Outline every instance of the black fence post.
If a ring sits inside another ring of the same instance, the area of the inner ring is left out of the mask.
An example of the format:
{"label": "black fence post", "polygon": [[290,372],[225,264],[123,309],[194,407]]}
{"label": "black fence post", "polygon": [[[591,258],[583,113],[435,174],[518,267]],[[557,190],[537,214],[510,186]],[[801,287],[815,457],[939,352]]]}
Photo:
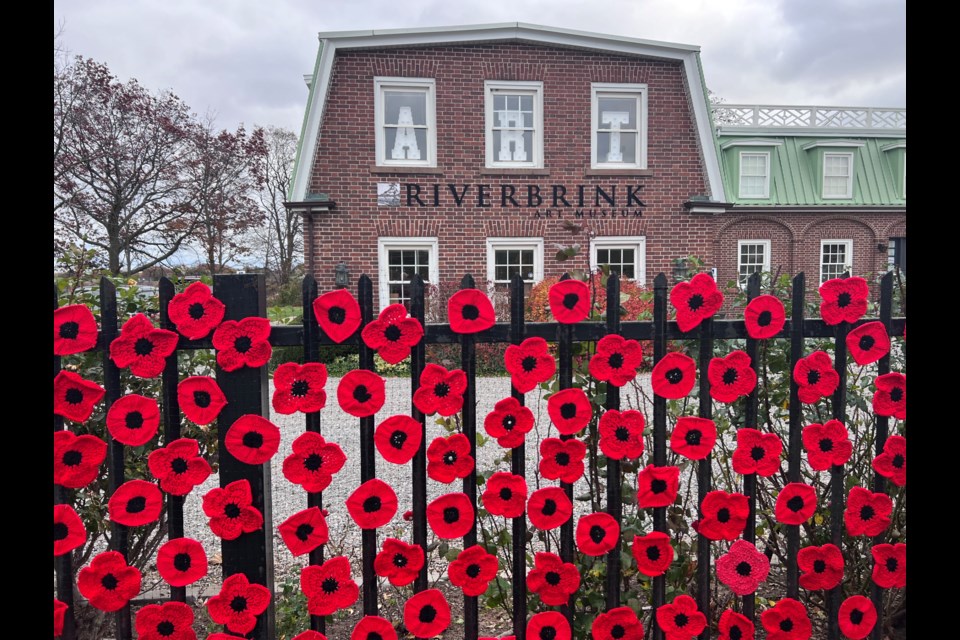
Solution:
{"label": "black fence post", "polygon": [[[468,333],[459,335],[461,346],[461,367],[467,377],[467,387],[463,394],[462,423],[463,432],[470,444],[470,455],[477,461],[476,442],[476,355],[474,334]],[[464,595],[464,624],[465,640],[477,640],[479,631],[479,618],[478,597]],[[475,514],[477,511],[477,492],[476,469],[463,478],[463,490],[469,498]],[[463,539],[463,548],[465,549],[477,544],[477,517],[472,526]],[[466,274],[461,280],[460,289],[474,289],[476,284],[471,274]]]}
{"label": "black fence post", "polygon": [[[373,564],[377,553],[377,529],[363,529],[361,541],[362,547],[362,567],[363,583],[362,588],[364,615],[378,615],[378,584]],[[376,455],[374,441],[375,416],[360,417],[360,464],[361,484],[375,478]],[[360,331],[373,320],[373,295],[372,282],[367,275],[361,275],[358,282],[358,295],[361,314]],[[375,372],[374,351],[359,337],[359,368]]]}
{"label": "black fence post", "polygon": [[[411,417],[420,423],[421,435],[420,445],[412,460],[413,544],[420,546],[427,559],[427,532],[426,509],[427,496],[426,481],[426,449],[427,445],[426,426],[426,417],[414,404],[413,397],[420,385],[420,378],[425,367],[426,356],[425,352],[426,336],[411,349]],[[425,287],[421,277],[416,274],[411,278],[410,316],[418,320],[425,331]],[[429,563],[425,562],[414,582],[414,592],[418,593],[428,588],[427,568]]]}
{"label": "black fence post", "polygon": [[[526,511],[512,521],[512,561],[513,631],[516,640],[525,640],[527,611],[526,598],[527,594],[525,578],[526,574]],[[523,340],[525,327],[524,280],[518,272],[513,278],[510,285],[511,343],[518,346]],[[511,472],[525,478],[525,444],[511,450]],[[525,394],[511,386],[511,395],[523,405],[525,404]]]}
{"label": "black fence post", "polygon": [[[760,366],[758,360],[758,340],[747,337],[745,350],[750,359],[752,367],[757,376],[757,384],[747,397],[745,403],[745,416],[744,427],[758,429],[759,383],[761,379]],[[748,497],[748,517],[743,536],[744,540],[752,544],[756,543],[756,517],[757,483],[758,477],[756,473],[743,475],[743,493]],[[760,295],[760,272],[755,272],[749,276],[747,286],[747,296],[748,302]],[[743,615],[751,621],[755,621],[755,594],[751,593],[742,597]]]}
{"label": "black fence post", "polygon": [[[564,390],[572,387],[572,359],[573,325],[557,323],[558,361],[559,359],[558,374],[559,390]],[[574,527],[573,516],[560,526],[560,556],[563,562],[574,563]],[[573,628],[574,606],[576,593],[570,595],[569,602],[561,606],[561,613],[567,618],[569,625]],[[561,486],[572,504],[574,499],[572,483],[561,482]],[[572,439],[574,435],[560,435],[560,439],[564,441]],[[560,281],[571,279],[569,274],[565,273],[561,276]]]}
{"label": "black fence post", "polygon": [[[622,533],[615,547],[607,553],[606,593],[606,606],[608,610],[620,606],[621,564]],[[607,458],[607,512],[618,524],[622,524],[621,465],[619,460]],[[620,283],[618,273],[609,273],[606,288],[606,331],[608,335],[620,333]],[[605,409],[610,410],[620,410],[620,388],[607,381]]]}
{"label": "black fence post", "polygon": [[[701,322],[699,330],[699,414],[699,418],[712,419],[712,401],[709,380],[707,373],[713,354],[713,337],[714,319],[708,318]],[[710,539],[698,533],[697,540],[697,601],[700,611],[709,616],[710,608],[710,586],[711,556]],[[698,518],[704,518],[700,508],[706,496],[712,490],[712,454],[708,453],[706,457],[698,462],[697,471],[698,505]],[[709,640],[711,627],[707,626],[699,636],[701,640]]]}
{"label": "black fence post", "polygon": [[[653,315],[654,331],[654,365],[666,355],[667,295],[667,277],[661,272],[654,278],[654,310]],[[667,442],[666,425],[666,398],[654,394],[653,402],[654,410],[653,433],[653,464],[658,467],[667,465],[666,446]],[[663,640],[664,634],[657,624],[655,614],[657,609],[666,603],[666,577],[661,575],[653,578],[653,608],[650,621],[654,640]],[[668,533],[666,523],[666,507],[655,507],[653,511],[653,523],[654,531]]]}
{"label": "black fence post", "polygon": [[[791,345],[790,354],[790,369],[789,433],[788,450],[788,483],[801,482],[802,429],[803,425],[802,408],[799,398],[799,387],[792,375],[797,363],[803,355],[804,339],[804,316],[805,276],[802,272],[793,278],[792,299],[792,308],[790,330]],[[797,599],[799,595],[799,572],[796,559],[799,552],[800,536],[800,525],[786,525],[787,533],[787,597]]]}

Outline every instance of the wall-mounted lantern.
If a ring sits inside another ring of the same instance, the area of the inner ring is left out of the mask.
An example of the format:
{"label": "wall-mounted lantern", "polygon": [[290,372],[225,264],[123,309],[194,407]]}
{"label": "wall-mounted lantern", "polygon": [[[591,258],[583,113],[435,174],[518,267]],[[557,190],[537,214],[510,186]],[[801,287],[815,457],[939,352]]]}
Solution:
{"label": "wall-mounted lantern", "polygon": [[350,274],[347,265],[342,261],[335,266],[335,286],[338,288],[348,288],[350,281]]}

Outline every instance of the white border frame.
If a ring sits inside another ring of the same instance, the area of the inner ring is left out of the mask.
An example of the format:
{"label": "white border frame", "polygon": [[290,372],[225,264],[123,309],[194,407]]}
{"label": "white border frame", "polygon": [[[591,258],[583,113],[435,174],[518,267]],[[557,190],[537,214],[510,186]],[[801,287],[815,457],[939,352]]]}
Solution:
{"label": "white border frame", "polygon": [[[855,154],[852,152],[824,152],[821,161],[822,165],[821,170],[821,196],[823,200],[851,199],[853,191],[853,184],[855,172]],[[849,158],[849,174],[847,184],[847,190],[845,195],[825,195],[826,166],[826,161],[828,156],[845,156]]]}
{"label": "white border frame", "polygon": [[428,267],[429,282],[436,285],[439,281],[439,272],[438,263],[439,259],[438,242],[437,237],[379,237],[377,241],[378,259],[378,281],[380,310],[389,305],[388,266],[387,251],[399,249],[399,250],[408,249],[421,250],[425,248],[430,252],[430,263]]}
{"label": "white border frame", "polygon": [[764,245],[764,256],[761,271],[766,272],[771,271],[771,240],[767,239],[739,239],[737,246],[737,262],[736,279],[739,287],[745,291],[746,285],[739,282],[741,262],[741,246],[747,244],[760,245]]}
{"label": "white border frame", "polygon": [[488,286],[492,289],[495,284],[504,284],[510,281],[495,281],[495,250],[519,250],[534,249],[534,273],[533,284],[539,283],[544,277],[544,242],[542,237],[487,237],[486,242],[486,269]]}
{"label": "white border frame", "polygon": [[819,269],[819,281],[818,286],[824,282],[823,264],[824,250],[824,245],[829,244],[846,244],[847,258],[850,262],[843,265],[853,276],[853,268],[852,264],[853,256],[853,243],[852,239],[821,239],[820,244],[820,250],[818,259]]}
{"label": "white border frame", "polygon": [[[591,83],[591,149],[590,154],[591,169],[647,169],[648,132],[647,128],[648,116],[648,84]],[[599,107],[598,99],[600,94],[608,94],[615,97],[635,98],[638,102],[638,112],[637,116],[638,136],[637,163],[628,163],[598,162],[597,157],[598,121]]]}
{"label": "white border frame", "polygon": [[590,244],[590,265],[591,271],[595,271],[599,267],[595,251],[599,248],[635,248],[636,263],[635,267],[636,275],[632,280],[642,286],[646,286],[646,236],[599,236],[591,239]]}
{"label": "white border frame", "polygon": [[[393,166],[406,166],[437,167],[437,140],[436,101],[435,80],[431,78],[374,77],[375,142],[376,152],[376,166],[380,167]],[[386,158],[384,124],[384,90],[400,89],[425,90],[426,96],[427,142],[428,160],[395,160]]]}
{"label": "white border frame", "polygon": [[[740,151],[738,158],[738,183],[737,187],[738,199],[769,199],[770,195],[771,167],[771,155],[769,151]],[[743,166],[743,157],[746,155],[761,156],[765,157],[766,166],[764,186],[762,195],[744,195],[742,192]]]}
{"label": "white border frame", "polygon": [[[491,169],[496,168],[500,169],[521,168],[544,168],[543,89],[543,81],[494,81],[486,80],[484,84],[484,112],[485,168]],[[533,148],[530,152],[532,160],[525,162],[502,162],[494,160],[493,139],[493,93],[499,90],[522,92],[533,92],[534,123]]]}

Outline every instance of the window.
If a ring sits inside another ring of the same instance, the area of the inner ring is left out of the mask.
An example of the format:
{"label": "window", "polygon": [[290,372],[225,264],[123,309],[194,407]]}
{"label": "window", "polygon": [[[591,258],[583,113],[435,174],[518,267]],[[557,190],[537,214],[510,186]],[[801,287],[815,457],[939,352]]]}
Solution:
{"label": "window", "polygon": [[494,289],[500,291],[509,291],[508,286],[515,274],[520,273],[526,284],[525,288],[528,292],[533,284],[543,279],[543,255],[544,247],[542,238],[487,238],[487,280],[493,284]]}
{"label": "window", "polygon": [[436,139],[434,79],[390,78],[375,78],[376,154],[378,166],[436,166]]}
{"label": "window", "polygon": [[851,270],[852,260],[852,240],[821,240],[820,283],[836,278]]}
{"label": "window", "polygon": [[740,171],[739,198],[769,198],[770,170],[769,172],[770,154],[766,152],[759,153],[755,152],[741,152],[740,157]]}
{"label": "window", "polygon": [[889,238],[887,247],[888,255],[888,271],[897,268],[902,275],[906,276],[906,237],[897,237],[895,238]]}
{"label": "window", "polygon": [[592,87],[591,119],[592,125],[591,168],[610,168],[641,169],[646,168],[647,157],[646,128],[646,112],[647,86],[640,84],[617,84],[593,83]]}
{"label": "window", "polygon": [[593,271],[604,265],[609,266],[611,272],[617,272],[621,277],[637,281],[641,284],[645,284],[646,280],[645,265],[645,236],[610,236],[594,238],[591,242],[591,249],[590,266]]}
{"label": "window", "polygon": [[496,82],[486,81],[485,86],[485,109],[486,167],[538,168],[543,166],[543,147],[542,82]]}
{"label": "window", "polygon": [[738,282],[741,289],[745,289],[750,275],[755,272],[764,271],[770,271],[770,240],[738,240]]}
{"label": "window", "polygon": [[852,175],[853,153],[823,153],[823,198],[827,199],[852,198]]}
{"label": "window", "polygon": [[419,274],[425,283],[438,283],[438,271],[437,264],[438,244],[436,238],[379,238],[378,243],[379,265],[379,300],[381,309],[391,304],[401,303],[409,307],[410,293],[410,280],[414,274]]}

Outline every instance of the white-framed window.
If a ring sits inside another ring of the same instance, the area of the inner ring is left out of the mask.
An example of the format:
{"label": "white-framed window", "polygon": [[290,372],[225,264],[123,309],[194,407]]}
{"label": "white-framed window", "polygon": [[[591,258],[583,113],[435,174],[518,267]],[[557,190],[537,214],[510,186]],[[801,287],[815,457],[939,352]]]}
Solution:
{"label": "white-framed window", "polygon": [[770,152],[740,152],[740,158],[739,197],[744,199],[751,198],[765,199],[769,197],[770,169]]}
{"label": "white-framed window", "polygon": [[738,240],[738,283],[741,289],[746,289],[748,279],[751,274],[758,271],[767,272],[771,270],[770,261],[770,240]]}
{"label": "white-framed window", "polygon": [[900,273],[906,276],[906,237],[893,237],[888,239],[888,271],[898,268]]}
{"label": "white-framed window", "polygon": [[647,165],[647,84],[636,84],[591,83],[591,168],[598,169],[606,168],[645,169]]}
{"label": "white-framed window", "polygon": [[642,285],[646,283],[645,262],[645,236],[608,236],[592,238],[590,246],[590,266],[593,271],[604,265],[608,266],[612,272],[618,273],[621,277],[637,281]]}
{"label": "white-framed window", "polygon": [[832,239],[821,241],[820,266],[820,283],[839,277],[846,272],[852,271],[852,240],[839,240]]}
{"label": "white-framed window", "polygon": [[906,151],[904,151],[903,158],[903,177],[902,175],[903,182],[903,186],[902,190],[903,194],[903,198],[906,199],[906,185],[907,181],[906,172]]}
{"label": "white-framed window", "polygon": [[838,153],[824,152],[823,157],[823,181],[822,198],[827,199],[843,199],[852,197],[854,153]]}
{"label": "white-framed window", "polygon": [[486,81],[485,86],[485,118],[486,164],[487,168],[543,168],[543,131],[542,82]]}
{"label": "white-framed window", "polygon": [[436,167],[436,151],[435,84],[433,79],[418,78],[376,77],[374,81],[375,89],[374,99],[376,123],[376,165],[381,166],[421,166]]}
{"label": "white-framed window", "polygon": [[525,287],[528,292],[533,284],[543,279],[544,245],[542,238],[494,237],[487,239],[487,279],[494,289],[506,291],[515,274],[520,273],[525,283]]}
{"label": "white-framed window", "polygon": [[410,294],[410,280],[414,274],[419,274],[426,284],[438,282],[438,243],[437,238],[380,237],[378,241],[379,273],[379,300],[381,309],[391,304],[400,303],[409,306]]}

